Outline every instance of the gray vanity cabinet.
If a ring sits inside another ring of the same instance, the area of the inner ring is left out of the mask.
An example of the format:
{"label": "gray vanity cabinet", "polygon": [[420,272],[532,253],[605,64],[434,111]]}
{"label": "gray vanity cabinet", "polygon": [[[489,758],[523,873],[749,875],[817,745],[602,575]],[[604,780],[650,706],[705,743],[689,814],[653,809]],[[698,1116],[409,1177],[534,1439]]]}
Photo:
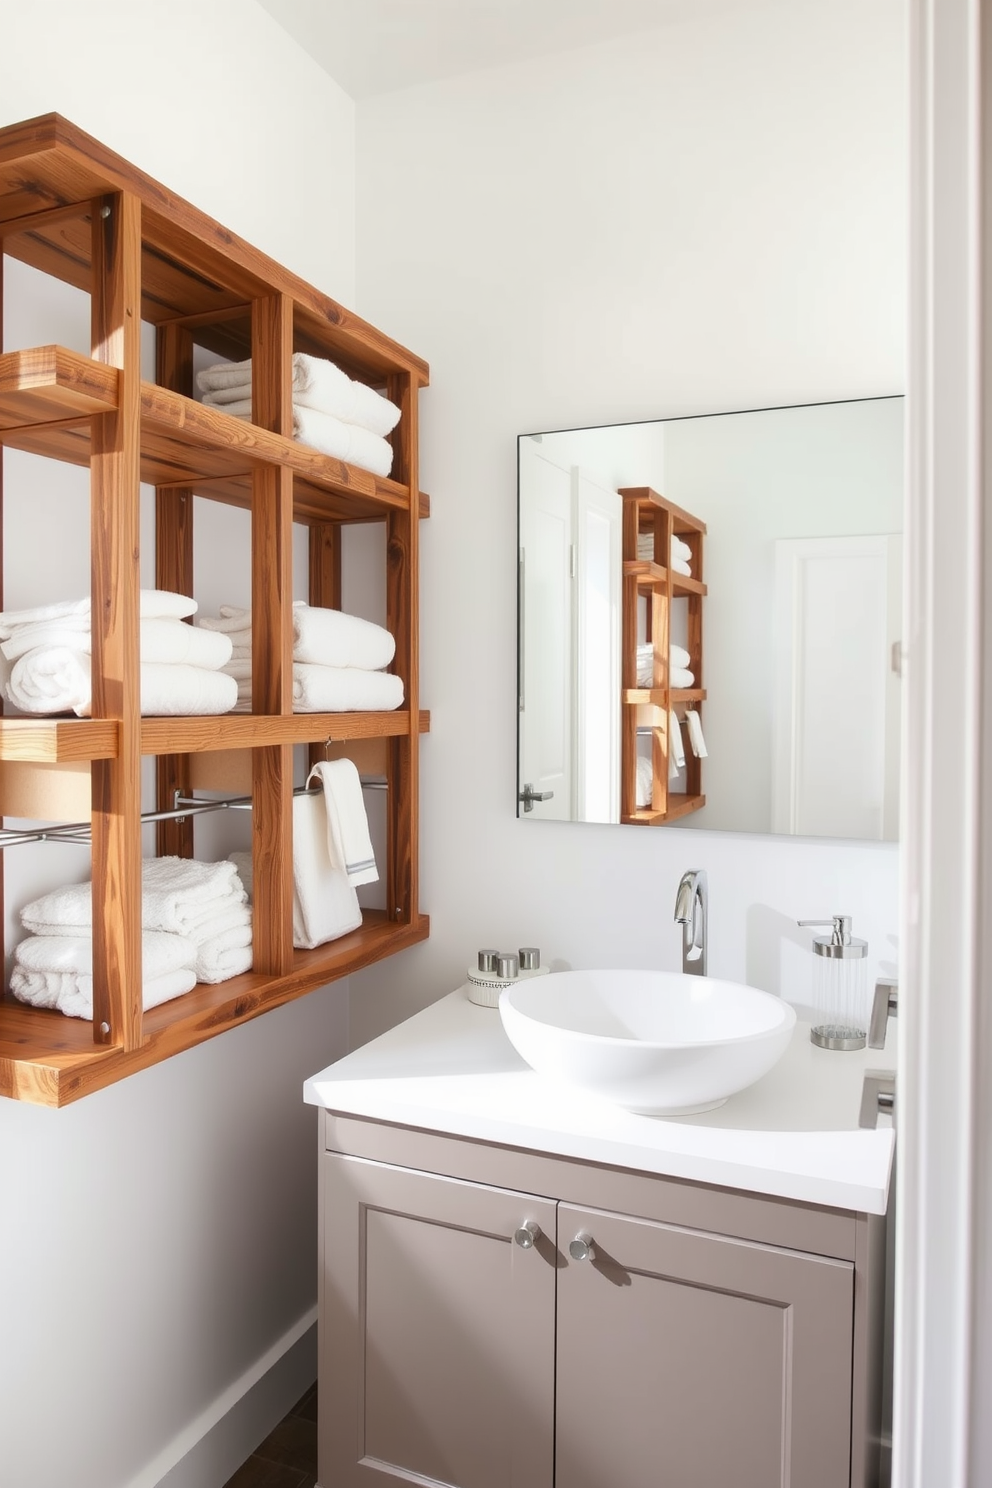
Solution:
{"label": "gray vanity cabinet", "polygon": [[[323,1488],[441,1484],[461,1488],[548,1488],[553,1479],[555,1265],[554,1236],[555,1205],[549,1200],[330,1154],[325,1157],[321,1309],[320,1470]],[[526,1250],[513,1243],[514,1232],[526,1221],[540,1228],[536,1247]]]}
{"label": "gray vanity cabinet", "polygon": [[321,1488],[396,1488],[401,1482],[428,1488],[694,1488],[877,1488],[883,1220],[348,1118],[322,1114],[319,1427]]}
{"label": "gray vanity cabinet", "polygon": [[567,1256],[569,1237],[589,1235],[594,1252],[587,1261],[570,1259],[558,1275],[556,1439],[556,1488],[647,1488],[657,1482],[679,1488],[785,1488],[847,1488],[850,1466],[850,1409],[854,1269],[851,1263],[562,1204],[558,1213],[559,1239]]}

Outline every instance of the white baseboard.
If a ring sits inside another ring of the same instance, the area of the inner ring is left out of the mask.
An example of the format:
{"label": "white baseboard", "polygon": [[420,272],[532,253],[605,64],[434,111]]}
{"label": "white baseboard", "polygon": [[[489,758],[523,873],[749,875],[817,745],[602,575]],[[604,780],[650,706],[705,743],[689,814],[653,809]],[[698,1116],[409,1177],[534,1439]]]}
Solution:
{"label": "white baseboard", "polygon": [[314,1382],[317,1371],[317,1311],[315,1306],[293,1325],[268,1351],[216,1398],[129,1483],[126,1488],[221,1488]]}

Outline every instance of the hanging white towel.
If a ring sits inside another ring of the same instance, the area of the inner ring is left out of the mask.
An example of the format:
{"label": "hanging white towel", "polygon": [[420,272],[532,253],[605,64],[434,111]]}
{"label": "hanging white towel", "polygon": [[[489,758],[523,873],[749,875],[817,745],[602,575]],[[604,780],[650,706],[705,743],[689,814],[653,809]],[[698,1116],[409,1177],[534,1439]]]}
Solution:
{"label": "hanging white towel", "polygon": [[329,857],[333,866],[343,870],[354,887],[378,881],[378,874],[370,835],[359,773],[353,762],[349,758],[315,763],[307,780],[308,787],[315,776],[320,780],[326,809]]}
{"label": "hanging white towel", "polygon": [[686,721],[690,745],[696,758],[704,758],[708,756],[708,752],[703,735],[699,713],[694,709],[688,709],[686,713]]}
{"label": "hanging white towel", "polygon": [[355,890],[344,871],[333,867],[328,854],[326,806],[320,794],[315,792],[293,796],[294,945],[301,948],[311,948],[339,937],[362,925],[362,913]]}
{"label": "hanging white towel", "polygon": [[669,779],[674,778],[685,766],[685,758],[684,747],[679,720],[674,711],[670,709],[669,716]]}

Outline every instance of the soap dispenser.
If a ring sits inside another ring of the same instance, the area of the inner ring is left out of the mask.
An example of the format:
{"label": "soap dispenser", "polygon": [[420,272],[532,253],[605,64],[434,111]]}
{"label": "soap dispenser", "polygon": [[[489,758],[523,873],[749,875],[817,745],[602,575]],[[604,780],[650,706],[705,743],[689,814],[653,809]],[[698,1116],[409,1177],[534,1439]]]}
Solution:
{"label": "soap dispenser", "polygon": [[814,967],[813,986],[814,1023],[809,1037],[814,1044],[825,1049],[849,1051],[865,1048],[868,1011],[867,942],[851,936],[852,917],[836,914],[831,920],[804,920],[796,922],[801,926],[832,926],[831,935],[813,938]]}

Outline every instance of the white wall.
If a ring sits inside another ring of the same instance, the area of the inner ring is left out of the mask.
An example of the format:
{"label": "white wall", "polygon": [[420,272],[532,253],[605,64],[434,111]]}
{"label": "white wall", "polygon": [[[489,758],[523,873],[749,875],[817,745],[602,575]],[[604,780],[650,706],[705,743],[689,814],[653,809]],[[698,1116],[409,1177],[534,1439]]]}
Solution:
{"label": "white wall", "polygon": [[[294,1366],[279,1379],[288,1390],[313,1354],[290,1347],[311,1322],[316,1298],[315,1121],[300,1097],[303,1078],[344,1051],[347,1029],[347,987],[339,983],[58,1112],[0,1101],[0,1164],[3,1349],[0,1364],[0,1480],[43,1488],[150,1488],[168,1475],[171,1488],[202,1488],[222,1483],[291,1402],[269,1395],[197,1455],[197,1442],[284,1349]],[[207,212],[348,305],[354,299],[354,112],[352,103],[251,0],[65,0],[39,7],[0,0],[0,125],[57,110]],[[12,601],[28,565],[43,566],[50,531],[60,531],[63,559],[73,546],[50,513],[81,474],[12,456],[8,493],[16,539],[7,559]],[[40,292],[29,274],[12,272],[10,329],[70,342],[81,334],[71,296]],[[7,863],[8,900],[25,902],[27,873],[86,875],[82,849],[59,849],[42,866],[40,848]]]}
{"label": "white wall", "polygon": [[352,979],[352,1028],[358,1042],[460,983],[478,945],[540,944],[547,959],[575,964],[678,965],[672,902],[682,869],[700,866],[710,871],[712,971],[776,987],[801,1002],[809,984],[808,941],[791,919],[850,912],[870,944],[871,968],[895,962],[897,850],[680,831],[533,823],[515,820],[515,435],[526,431],[899,391],[904,387],[905,255],[905,40],[901,0],[756,3],[713,18],[693,19],[600,45],[394,93],[358,104],[358,309],[431,360],[433,385],[423,394],[423,485],[432,494],[432,518],[423,525],[422,698],[434,721],[423,747],[423,905],[433,918],[430,942]]}

